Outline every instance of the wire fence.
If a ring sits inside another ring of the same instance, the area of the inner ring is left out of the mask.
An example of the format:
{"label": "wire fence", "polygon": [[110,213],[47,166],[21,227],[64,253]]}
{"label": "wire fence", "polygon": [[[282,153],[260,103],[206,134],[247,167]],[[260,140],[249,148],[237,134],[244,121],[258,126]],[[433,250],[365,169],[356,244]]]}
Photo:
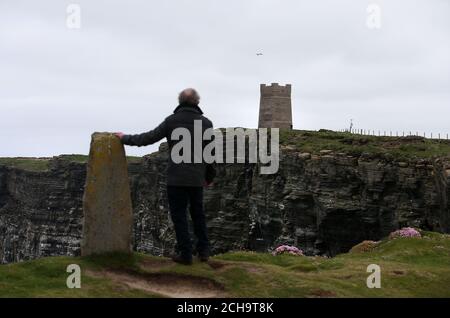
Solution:
{"label": "wire fence", "polygon": [[423,132],[414,131],[416,132],[410,131],[395,131],[377,130],[355,129],[342,129],[338,131],[352,134],[369,136],[392,137],[406,137],[411,136],[422,137],[427,139],[440,140],[450,140],[449,137],[450,137],[448,133],[429,133]]}

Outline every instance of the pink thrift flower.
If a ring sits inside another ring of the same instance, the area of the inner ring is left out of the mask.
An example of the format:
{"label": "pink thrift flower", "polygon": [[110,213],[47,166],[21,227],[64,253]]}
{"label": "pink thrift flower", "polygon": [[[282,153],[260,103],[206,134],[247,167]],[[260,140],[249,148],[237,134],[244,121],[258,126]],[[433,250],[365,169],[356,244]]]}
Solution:
{"label": "pink thrift flower", "polygon": [[389,236],[390,239],[405,237],[404,238],[416,237],[420,238],[421,236],[420,232],[415,229],[411,227],[406,227],[399,230],[392,232]]}
{"label": "pink thrift flower", "polygon": [[278,247],[271,253],[274,255],[274,256],[284,254],[288,254],[292,255],[301,256],[303,255],[303,251],[302,250],[297,248],[297,247],[286,245],[282,245]]}

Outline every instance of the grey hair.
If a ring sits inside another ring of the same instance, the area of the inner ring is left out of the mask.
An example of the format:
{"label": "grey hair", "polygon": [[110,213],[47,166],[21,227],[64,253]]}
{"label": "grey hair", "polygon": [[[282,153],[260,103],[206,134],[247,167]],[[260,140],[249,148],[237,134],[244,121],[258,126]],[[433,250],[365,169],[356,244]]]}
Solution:
{"label": "grey hair", "polygon": [[196,90],[192,88],[188,88],[179,93],[178,100],[180,104],[186,103],[194,105],[198,105],[200,101],[200,96]]}

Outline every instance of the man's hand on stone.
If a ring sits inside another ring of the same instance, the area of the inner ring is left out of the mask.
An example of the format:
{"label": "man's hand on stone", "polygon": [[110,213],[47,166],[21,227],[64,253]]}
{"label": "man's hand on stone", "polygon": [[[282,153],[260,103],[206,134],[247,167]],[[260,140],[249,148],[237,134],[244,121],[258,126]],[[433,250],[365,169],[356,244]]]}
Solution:
{"label": "man's hand on stone", "polygon": [[122,138],[124,135],[125,134],[121,132],[117,132],[113,134],[118,137],[119,139],[123,139]]}

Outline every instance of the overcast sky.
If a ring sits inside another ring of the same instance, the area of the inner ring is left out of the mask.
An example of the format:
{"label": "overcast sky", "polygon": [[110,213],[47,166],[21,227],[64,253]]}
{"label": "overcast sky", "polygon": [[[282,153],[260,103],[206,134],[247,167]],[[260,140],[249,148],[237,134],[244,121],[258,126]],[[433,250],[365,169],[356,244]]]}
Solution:
{"label": "overcast sky", "polygon": [[[216,127],[257,127],[260,83],[292,84],[294,127],[298,129],[341,129],[349,126],[350,119],[354,119],[355,127],[368,129],[450,133],[450,1],[446,0],[357,0],[223,0],[105,1],[91,0],[77,1],[81,9],[81,29],[69,29],[66,24],[68,1],[0,0],[0,156],[49,156],[74,153],[88,153],[91,133],[95,131],[122,131],[126,133],[139,133],[153,128],[175,109],[177,93],[185,87],[196,87],[202,96],[201,107]],[[367,28],[367,8],[373,2],[381,7],[381,29]],[[127,154],[142,155],[155,151],[154,147],[127,148]]]}

